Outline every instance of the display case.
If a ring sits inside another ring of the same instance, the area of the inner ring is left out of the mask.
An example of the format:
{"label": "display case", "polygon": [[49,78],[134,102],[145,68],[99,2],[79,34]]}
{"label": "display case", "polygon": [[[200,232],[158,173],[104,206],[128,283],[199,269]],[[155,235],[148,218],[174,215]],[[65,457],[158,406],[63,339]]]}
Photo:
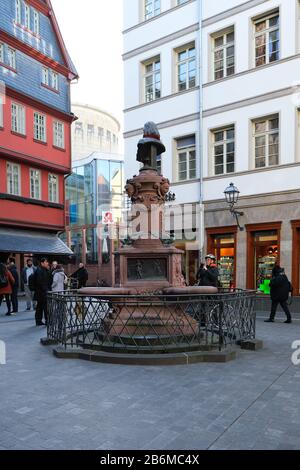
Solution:
{"label": "display case", "polygon": [[266,256],[262,256],[258,257],[257,266],[257,286],[259,286],[264,283],[265,280],[271,280],[272,276],[272,271],[275,265],[277,260],[277,256],[272,256],[268,255]]}
{"label": "display case", "polygon": [[219,277],[219,281],[220,287],[227,289],[234,287],[234,269],[235,263],[234,256],[228,256],[224,257],[221,257],[219,261],[218,260]]}

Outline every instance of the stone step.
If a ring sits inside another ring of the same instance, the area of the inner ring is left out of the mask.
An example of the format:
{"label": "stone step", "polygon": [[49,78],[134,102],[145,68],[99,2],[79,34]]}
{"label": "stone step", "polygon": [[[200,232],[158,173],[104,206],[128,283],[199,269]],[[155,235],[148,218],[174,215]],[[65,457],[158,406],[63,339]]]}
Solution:
{"label": "stone step", "polygon": [[132,354],[130,355],[139,354],[152,355],[159,354],[182,353],[186,353],[196,351],[216,351],[218,348],[218,344],[212,345],[200,345],[197,343],[190,343],[174,344],[148,345],[150,346],[142,345],[138,346],[119,343],[107,342],[102,343],[84,344],[80,345],[84,350],[88,349],[88,350],[108,352],[118,354]]}
{"label": "stone step", "polygon": [[136,365],[151,366],[180,365],[187,365],[197,363],[225,363],[236,359],[236,350],[229,348],[222,351],[211,351],[207,352],[203,351],[197,351],[168,354],[119,354],[101,351],[96,351],[89,349],[85,350],[80,348],[73,348],[55,347],[53,353],[56,357],[64,359],[80,359],[92,362],[106,363],[111,364]]}

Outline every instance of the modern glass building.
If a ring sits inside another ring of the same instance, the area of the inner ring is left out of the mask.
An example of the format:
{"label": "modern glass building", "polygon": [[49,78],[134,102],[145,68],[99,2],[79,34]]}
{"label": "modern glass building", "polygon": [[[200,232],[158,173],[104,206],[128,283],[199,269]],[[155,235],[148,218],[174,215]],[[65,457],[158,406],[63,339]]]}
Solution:
{"label": "modern glass building", "polygon": [[110,284],[112,283],[112,253],[114,249],[114,242],[107,237],[100,239],[97,235],[97,225],[103,223],[102,217],[104,212],[112,212],[113,220],[116,224],[121,221],[124,192],[123,161],[120,160],[120,156],[115,156],[111,154],[94,153],[87,159],[74,163],[73,172],[66,180],[66,231],[62,237],[75,255],[76,263],[82,262],[87,265],[90,276],[91,285],[103,280]]}

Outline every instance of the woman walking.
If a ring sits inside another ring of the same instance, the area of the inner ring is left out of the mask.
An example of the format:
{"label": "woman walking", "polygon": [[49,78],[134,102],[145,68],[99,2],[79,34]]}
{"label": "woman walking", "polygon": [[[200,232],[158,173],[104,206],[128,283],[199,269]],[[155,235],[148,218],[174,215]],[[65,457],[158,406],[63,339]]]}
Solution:
{"label": "woman walking", "polygon": [[11,316],[12,315],[11,310],[11,302],[10,297],[12,293],[13,287],[13,286],[15,282],[14,278],[10,272],[3,263],[0,263],[0,308],[4,297],[5,297],[7,307],[7,311],[6,316]]}
{"label": "woman walking", "polygon": [[53,277],[52,288],[52,292],[63,292],[64,290],[66,280],[66,276],[63,268],[62,265],[58,264],[56,268],[52,273]]}

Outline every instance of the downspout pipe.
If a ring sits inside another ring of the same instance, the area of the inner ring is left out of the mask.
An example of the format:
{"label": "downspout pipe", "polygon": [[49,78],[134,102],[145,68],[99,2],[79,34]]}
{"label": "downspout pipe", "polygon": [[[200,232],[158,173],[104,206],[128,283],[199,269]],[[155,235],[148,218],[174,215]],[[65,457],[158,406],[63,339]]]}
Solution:
{"label": "downspout pipe", "polygon": [[199,133],[198,144],[199,166],[199,214],[200,228],[199,239],[201,243],[199,253],[199,264],[203,258],[203,251],[202,243],[204,243],[204,238],[205,230],[203,225],[204,223],[204,215],[203,204],[204,200],[203,189],[203,156],[204,158],[203,151],[203,63],[202,56],[203,42],[202,31],[203,9],[203,0],[198,0],[198,21],[199,25],[198,44],[198,60],[199,94]]}

